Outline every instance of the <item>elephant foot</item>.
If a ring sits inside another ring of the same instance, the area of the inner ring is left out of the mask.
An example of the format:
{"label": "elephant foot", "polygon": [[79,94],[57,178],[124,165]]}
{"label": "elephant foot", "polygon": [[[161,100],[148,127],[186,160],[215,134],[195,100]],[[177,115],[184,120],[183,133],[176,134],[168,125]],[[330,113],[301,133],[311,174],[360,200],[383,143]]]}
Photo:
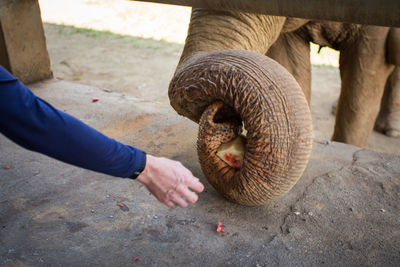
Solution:
{"label": "elephant foot", "polygon": [[385,133],[387,136],[392,137],[398,137],[400,135],[400,131],[399,130],[391,129],[389,131],[388,129]]}
{"label": "elephant foot", "polygon": [[400,134],[400,67],[396,67],[392,73],[389,77],[387,82],[385,88],[384,94],[382,98],[380,111],[375,124],[375,129],[380,132],[390,137],[398,137]]}
{"label": "elephant foot", "polygon": [[375,130],[382,133],[389,137],[399,137],[400,135],[400,104],[399,106],[395,106],[395,108],[390,108],[394,106],[392,105],[393,106],[382,105],[380,112],[376,120],[375,125]]}
{"label": "elephant foot", "polygon": [[393,128],[386,126],[388,124],[382,124],[385,126],[383,126],[377,121],[375,126],[375,130],[381,133],[386,135],[386,136],[395,138],[400,136],[400,128],[398,129]]}

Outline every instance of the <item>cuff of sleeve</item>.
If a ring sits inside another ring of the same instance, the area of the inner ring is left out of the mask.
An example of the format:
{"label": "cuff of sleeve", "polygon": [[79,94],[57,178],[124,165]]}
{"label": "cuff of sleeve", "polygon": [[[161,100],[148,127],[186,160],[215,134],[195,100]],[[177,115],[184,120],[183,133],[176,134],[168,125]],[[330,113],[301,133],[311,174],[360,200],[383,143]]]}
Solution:
{"label": "cuff of sleeve", "polygon": [[138,170],[134,172],[132,176],[129,178],[134,179],[135,179],[142,173],[145,168],[146,164],[146,154],[143,150],[142,152],[143,153],[142,156],[142,161],[140,165]]}

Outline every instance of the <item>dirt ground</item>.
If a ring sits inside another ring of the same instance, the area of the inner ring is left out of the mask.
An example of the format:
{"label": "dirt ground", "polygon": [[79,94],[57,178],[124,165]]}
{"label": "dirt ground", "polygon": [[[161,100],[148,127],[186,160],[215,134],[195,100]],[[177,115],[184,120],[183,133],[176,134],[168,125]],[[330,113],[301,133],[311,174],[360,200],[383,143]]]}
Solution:
{"label": "dirt ground", "polygon": [[[18,146],[4,137],[0,137],[0,166],[7,165],[11,168],[0,168],[0,266],[38,266],[215,266],[400,266],[400,186],[400,156],[374,152],[335,142],[328,144],[313,143],[313,152],[305,172],[290,192],[261,206],[247,207],[226,201],[206,180],[198,163],[195,145],[197,126],[192,122],[178,115],[169,107],[162,107],[158,102],[147,102],[115,92],[107,92],[85,85],[52,79],[31,86],[37,95],[94,127],[125,143],[140,147],[153,154],[166,156],[181,161],[205,184],[205,190],[199,196],[199,201],[186,209],[169,209],[155,199],[141,184],[128,179],[120,179],[69,165]],[[218,220],[227,232],[221,233],[216,232]],[[90,101],[95,96],[101,100],[94,103]]]}
{"label": "dirt ground", "polygon": [[[0,266],[253,266],[400,266],[400,180],[400,156],[374,152],[335,142],[325,142],[331,135],[334,119],[330,112],[331,104],[337,97],[340,84],[337,68],[314,65],[312,105],[315,141],[309,163],[301,178],[289,193],[258,207],[245,207],[225,200],[208,182],[199,165],[196,149],[197,124],[178,115],[169,104],[167,88],[179,58],[184,37],[181,33],[187,24],[188,9],[153,5],[120,0],[91,1],[77,0],[39,0],[42,7],[46,35],[55,78],[29,85],[35,93],[56,107],[69,113],[102,132],[124,143],[141,148],[151,154],[179,160],[203,182],[205,189],[199,196],[199,201],[187,208],[170,210],[160,203],[139,183],[126,179],[120,179],[69,165],[40,154],[29,151],[0,136],[0,167],[0,184]],[[374,132],[371,141],[371,148],[390,152],[399,152],[399,139],[392,139]],[[217,221],[221,221],[226,233],[216,233]],[[326,64],[326,57],[313,58],[315,64]],[[145,34],[157,36],[152,39],[142,39]],[[93,97],[99,97],[99,102],[92,102]],[[73,24],[76,28],[62,25]],[[124,32],[132,29],[137,32]]]}
{"label": "dirt ground", "polygon": [[[54,74],[57,79],[72,81],[97,87],[105,91],[121,92],[128,96],[139,98],[146,101],[158,102],[162,105],[168,105],[169,101],[167,95],[168,85],[179,59],[185,37],[190,16],[190,8],[128,1],[92,0],[76,0],[70,1],[40,0],[43,20],[45,24],[45,31]],[[314,50],[312,57],[312,100],[311,105],[314,129],[314,137],[317,142],[324,142],[330,139],[334,125],[334,117],[331,113],[331,105],[339,95],[340,84],[339,73],[337,67],[337,56],[331,51],[326,51],[322,56],[316,55]],[[389,138],[377,132],[373,132],[370,139],[369,148],[376,151],[389,153],[400,154],[400,139]]]}

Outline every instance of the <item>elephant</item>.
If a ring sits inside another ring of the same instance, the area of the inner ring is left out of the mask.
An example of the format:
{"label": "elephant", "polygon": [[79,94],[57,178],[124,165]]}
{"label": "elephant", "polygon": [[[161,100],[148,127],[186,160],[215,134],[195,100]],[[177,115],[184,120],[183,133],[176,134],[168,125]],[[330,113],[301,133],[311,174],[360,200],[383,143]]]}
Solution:
{"label": "elephant", "polygon": [[[244,205],[259,205],[282,195],[290,190],[301,176],[308,162],[312,147],[312,122],[309,108],[310,96],[310,79],[309,41],[320,42],[321,45],[331,45],[342,51],[341,68],[342,81],[349,81],[342,86],[342,93],[338,113],[348,115],[338,122],[332,139],[361,146],[365,145],[372,127],[370,120],[376,116],[382,93],[381,84],[391,72],[393,67],[385,62],[385,49],[389,28],[346,24],[342,23],[315,22],[307,20],[233,11],[221,11],[199,8],[193,8],[187,37],[180,60],[170,83],[168,92],[171,105],[179,114],[199,123],[197,149],[201,167],[208,180],[216,190],[229,200]],[[243,165],[239,170],[232,168],[215,155],[218,147],[239,135],[242,131],[246,132],[247,141]],[[372,83],[377,85],[361,93],[351,87],[356,83],[361,83],[365,86]],[[351,77],[361,75],[366,72],[370,75],[364,79],[352,82]],[[376,71],[370,73],[363,67],[374,64]],[[350,58],[360,58],[359,62],[353,62]],[[357,99],[354,104],[347,99]],[[373,50],[377,53],[367,57]]]}
{"label": "elephant", "polygon": [[[380,110],[377,118],[375,122],[375,130],[384,134],[390,137],[396,137],[400,136],[400,67],[396,66],[386,82],[383,96],[381,101]],[[332,114],[336,115],[338,100],[336,100],[332,105]]]}
{"label": "elephant", "polygon": [[[327,46],[340,51],[341,97],[333,106],[333,113],[337,115],[333,140],[347,143],[363,147],[366,146],[373,127],[389,136],[397,136],[400,128],[400,95],[399,91],[400,81],[399,71],[400,61],[400,29],[384,27],[359,25],[334,22],[317,22],[313,21],[307,23],[296,31],[288,33],[282,33],[277,41],[272,46],[267,54],[289,70],[300,84],[309,100],[310,96],[310,80],[309,41],[318,44],[322,47]],[[379,117],[376,112],[380,107]],[[382,99],[382,92],[386,93]],[[338,111],[339,107],[343,111]]]}

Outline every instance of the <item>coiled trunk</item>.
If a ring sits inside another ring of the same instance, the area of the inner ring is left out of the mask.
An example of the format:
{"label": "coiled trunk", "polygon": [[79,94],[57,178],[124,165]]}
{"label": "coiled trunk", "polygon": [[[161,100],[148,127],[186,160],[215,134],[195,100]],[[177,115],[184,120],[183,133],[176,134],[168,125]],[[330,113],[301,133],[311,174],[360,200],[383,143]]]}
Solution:
{"label": "coiled trunk", "polygon": [[[214,188],[229,200],[246,205],[258,205],[283,194],[291,189],[300,177],[306,167],[312,146],[312,128],[309,108],[301,89],[293,77],[282,67],[270,58],[253,52],[241,50],[226,50],[207,53],[198,53],[188,57],[180,64],[170,84],[169,93],[171,104],[177,112],[199,123],[198,152],[200,163],[207,178]],[[239,134],[242,128],[242,123],[247,132],[247,142],[243,166],[238,172],[216,156],[216,150],[221,144],[230,140]]]}

